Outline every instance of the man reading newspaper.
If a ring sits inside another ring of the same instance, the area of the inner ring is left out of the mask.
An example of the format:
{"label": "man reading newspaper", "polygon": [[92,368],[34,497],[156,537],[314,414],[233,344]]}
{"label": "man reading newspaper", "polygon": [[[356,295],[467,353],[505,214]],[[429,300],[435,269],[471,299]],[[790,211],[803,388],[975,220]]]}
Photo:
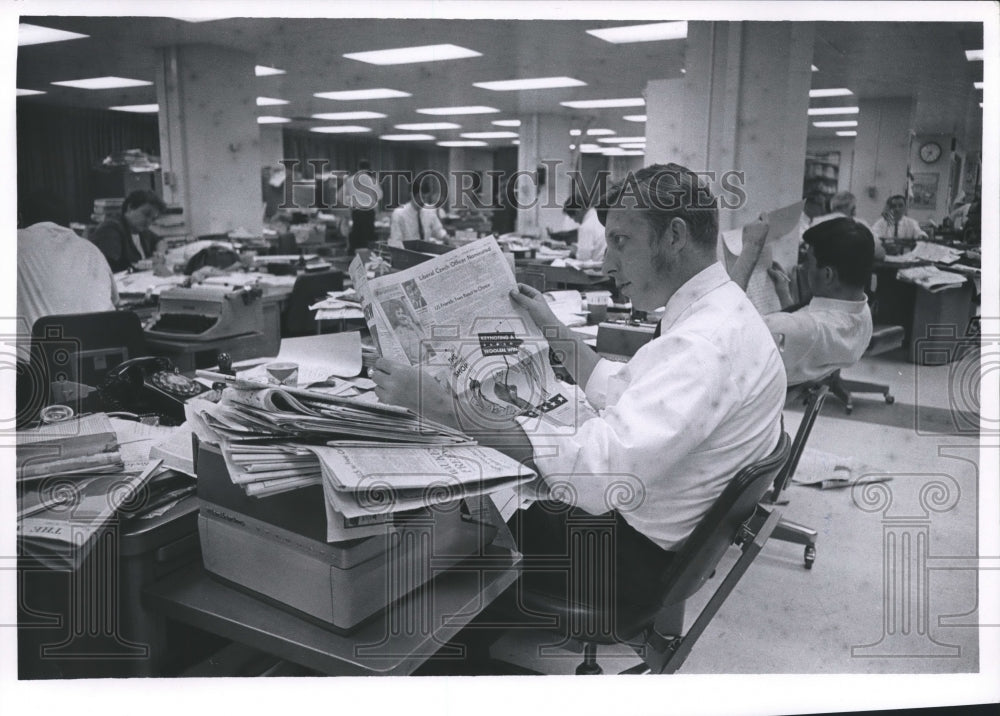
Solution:
{"label": "man reading newspaper", "polygon": [[[532,462],[554,499],[536,503],[515,518],[515,537],[527,560],[523,580],[531,589],[561,595],[569,585],[595,574],[614,585],[618,615],[659,602],[659,579],[677,549],[739,468],[768,455],[778,443],[785,390],[784,370],[773,340],[757,311],[716,258],[718,211],[715,197],[689,169],[673,164],[648,166],[612,188],[599,215],[605,227],[607,249],[603,267],[639,311],[666,307],[656,337],[623,365],[602,359],[556,320],[542,295],[523,285],[509,294],[513,306],[529,315],[566,357],[564,362],[594,412],[578,411],[573,424],[556,429],[541,415],[515,414],[486,425],[470,424],[470,413],[445,383],[434,380],[423,365],[407,365],[389,356],[377,361],[373,377],[379,400],[406,406],[440,422],[455,425],[514,458]],[[581,513],[610,515],[615,529],[611,561],[574,567],[601,571],[577,576],[531,569],[533,555],[566,555],[568,521]]]}

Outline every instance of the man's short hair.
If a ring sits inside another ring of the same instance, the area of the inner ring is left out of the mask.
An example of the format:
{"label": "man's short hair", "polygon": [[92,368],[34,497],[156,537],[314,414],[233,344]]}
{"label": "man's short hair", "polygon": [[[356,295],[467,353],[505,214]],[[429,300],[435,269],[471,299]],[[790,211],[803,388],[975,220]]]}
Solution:
{"label": "man's short hair", "polygon": [[837,272],[840,283],[857,288],[865,288],[869,282],[873,268],[874,256],[874,239],[870,231],[862,224],[849,217],[831,219],[812,226],[803,233],[803,240],[811,247],[818,268],[831,267]]}
{"label": "man's short hair", "polygon": [[122,205],[122,213],[141,207],[147,204],[154,206],[160,214],[166,212],[166,205],[160,197],[154,192],[150,190],[135,190],[127,195]]}
{"label": "man's short hair", "polygon": [[717,201],[710,189],[694,172],[678,164],[671,163],[650,165],[634,173],[630,171],[622,181],[612,186],[597,207],[599,221],[606,225],[607,211],[611,208],[632,208],[632,201],[624,202],[625,197],[632,197],[636,204],[635,209],[643,211],[654,230],[656,238],[662,237],[673,218],[681,218],[687,225],[690,233],[696,244],[704,248],[716,247],[718,239],[718,214]]}
{"label": "man's short hair", "polygon": [[856,206],[856,198],[851,192],[843,191],[835,194],[830,200],[830,212],[840,212],[848,216],[851,216]]}

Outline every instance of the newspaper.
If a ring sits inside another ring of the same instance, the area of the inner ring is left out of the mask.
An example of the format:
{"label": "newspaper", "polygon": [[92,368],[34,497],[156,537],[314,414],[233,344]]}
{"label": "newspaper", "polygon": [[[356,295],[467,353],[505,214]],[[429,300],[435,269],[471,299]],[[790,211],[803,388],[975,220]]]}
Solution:
{"label": "newspaper", "polygon": [[510,265],[493,238],[485,238],[408,269],[368,280],[362,262],[356,257],[349,269],[361,302],[364,316],[380,354],[386,359],[425,367],[430,375],[450,385],[459,407],[476,428],[486,429],[518,416],[543,417],[558,425],[574,424],[574,401],[568,400],[568,387],[557,379],[549,362],[549,343],[527,313],[512,303],[509,293],[517,287]]}

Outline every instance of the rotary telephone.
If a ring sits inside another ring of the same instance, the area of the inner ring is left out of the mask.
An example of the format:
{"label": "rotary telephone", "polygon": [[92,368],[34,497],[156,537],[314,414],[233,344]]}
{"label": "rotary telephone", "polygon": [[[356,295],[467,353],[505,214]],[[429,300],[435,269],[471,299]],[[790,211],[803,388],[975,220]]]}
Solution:
{"label": "rotary telephone", "polygon": [[108,372],[100,388],[101,403],[105,411],[127,411],[137,413],[155,413],[178,424],[185,420],[184,409],[185,401],[208,390],[205,386],[180,374],[168,357],[141,357],[125,361]]}

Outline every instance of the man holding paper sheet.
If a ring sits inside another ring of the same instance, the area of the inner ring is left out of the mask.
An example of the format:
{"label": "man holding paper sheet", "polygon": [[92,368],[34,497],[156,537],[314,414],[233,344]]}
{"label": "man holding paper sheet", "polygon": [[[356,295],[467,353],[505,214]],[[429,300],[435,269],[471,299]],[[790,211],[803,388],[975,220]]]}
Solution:
{"label": "man holding paper sheet", "polygon": [[[792,313],[776,312],[763,317],[778,347],[787,373],[788,384],[793,385],[819,379],[838,369],[851,366],[859,360],[867,347],[872,335],[872,320],[864,289],[871,277],[875,245],[871,232],[859,222],[846,217],[837,217],[815,224],[802,235],[807,246],[806,275],[813,298],[806,306]],[[744,232],[744,245],[734,280],[742,286],[741,279],[759,258],[768,233],[766,223],[760,222]],[[792,304],[787,277],[773,268],[770,272],[783,306]]]}
{"label": "man holding paper sheet", "polygon": [[[586,565],[614,577],[620,610],[657,601],[658,577],[674,553],[739,468],[770,453],[778,441],[785,388],[784,369],[761,317],[716,259],[718,212],[716,199],[694,173],[676,164],[648,166],[613,187],[601,209],[607,245],[603,268],[638,310],[650,311],[666,306],[657,336],[624,365],[602,359],[554,317],[542,294],[522,284],[511,297],[567,356],[562,360],[590,404],[566,430],[547,429],[544,417],[515,417],[499,430],[479,430],[461,421],[452,394],[416,368],[379,360],[373,377],[380,400],[407,406],[434,420],[455,425],[514,458],[531,461],[543,479],[540,486],[563,486],[556,491],[564,509],[553,509],[551,502],[537,503],[517,517],[518,546],[528,559],[537,554],[559,554],[566,537],[566,517],[578,509],[590,514],[614,513],[615,543],[613,563]],[[526,570],[533,589],[561,592],[567,583],[566,574]],[[622,505],[619,498],[623,484],[636,497]]]}

